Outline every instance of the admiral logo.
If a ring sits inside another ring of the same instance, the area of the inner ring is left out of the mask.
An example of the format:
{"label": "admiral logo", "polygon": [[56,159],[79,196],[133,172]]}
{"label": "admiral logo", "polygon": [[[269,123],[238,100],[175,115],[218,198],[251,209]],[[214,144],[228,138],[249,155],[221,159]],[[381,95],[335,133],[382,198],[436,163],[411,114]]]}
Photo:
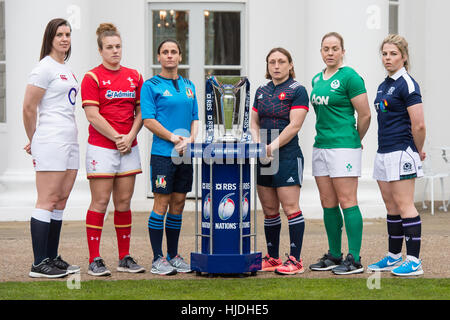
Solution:
{"label": "admiral logo", "polygon": [[323,97],[325,96],[316,96],[315,93],[312,97],[311,102],[313,105],[326,105],[327,107],[329,100],[329,96]]}
{"label": "admiral logo", "polygon": [[107,99],[124,98],[135,98],[136,96],[136,95],[135,91],[118,91],[108,90],[105,95],[105,96]]}

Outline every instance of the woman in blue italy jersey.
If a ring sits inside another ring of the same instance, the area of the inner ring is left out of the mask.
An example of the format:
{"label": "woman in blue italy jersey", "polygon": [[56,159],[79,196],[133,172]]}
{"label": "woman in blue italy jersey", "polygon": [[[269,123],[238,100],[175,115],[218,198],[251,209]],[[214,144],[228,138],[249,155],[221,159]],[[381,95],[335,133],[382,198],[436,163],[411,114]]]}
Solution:
{"label": "woman in blue italy jersey", "polygon": [[[182,214],[184,207],[187,193],[192,190],[193,170],[192,164],[178,163],[180,161],[172,161],[184,153],[187,144],[193,142],[197,133],[198,119],[198,108],[194,84],[190,80],[182,78],[178,73],[178,66],[182,59],[180,45],[174,40],[169,39],[162,42],[157,49],[157,57],[162,69],[161,73],[146,81],[143,85],[141,92],[141,109],[144,126],[153,133],[153,139],[150,162],[152,190],[154,194],[154,205],[148,221],[149,236],[154,256],[151,272],[156,274],[171,275],[180,272],[190,272],[190,267],[178,253],[178,243],[182,220]],[[163,257],[162,244],[164,229],[166,233],[167,247],[167,257]]]}
{"label": "woman in blue italy jersey", "polygon": [[[254,141],[259,142],[267,142],[266,151],[267,157],[273,160],[268,164],[258,163],[257,174],[257,189],[264,213],[264,225],[268,254],[263,258],[261,271],[274,271],[279,274],[296,274],[304,272],[303,264],[300,258],[304,229],[304,219],[299,206],[299,199],[302,182],[304,160],[299,144],[298,133],[301,128],[309,108],[309,99],[305,87],[295,80],[294,65],[290,54],[285,48],[273,48],[266,57],[266,79],[271,80],[257,89],[255,96],[251,118],[251,128]],[[288,220],[290,240],[290,252],[287,256],[287,260],[283,263],[279,256],[279,248],[281,225],[279,210],[280,204]],[[266,130],[266,141],[262,130]]]}
{"label": "woman in blue italy jersey", "polygon": [[[416,81],[408,73],[409,63],[408,42],[400,35],[390,35],[384,39],[380,48],[383,63],[388,75],[378,88],[375,103],[378,119],[378,149],[374,166],[374,177],[377,181],[387,210],[388,252],[384,258],[368,267],[371,271],[391,271],[394,275],[403,276],[422,275],[423,271],[419,257],[421,238],[421,219],[414,205],[414,194],[415,178],[423,176],[422,163],[426,155],[423,150],[426,132],[420,88]],[[406,242],[406,259],[402,261],[402,250],[403,238]]]}

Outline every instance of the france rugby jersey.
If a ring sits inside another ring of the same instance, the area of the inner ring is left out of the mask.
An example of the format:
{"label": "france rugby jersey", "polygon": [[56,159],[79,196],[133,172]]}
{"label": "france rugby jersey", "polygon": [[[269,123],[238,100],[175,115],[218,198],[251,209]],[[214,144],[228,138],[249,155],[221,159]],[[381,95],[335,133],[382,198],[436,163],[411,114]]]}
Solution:
{"label": "france rugby jersey", "polygon": [[[195,91],[195,86],[191,81],[180,76],[177,80],[169,79],[157,75],[143,83],[141,94],[141,107],[142,119],[155,119],[165,128],[169,131],[180,136],[190,137],[191,122],[198,119],[198,106]],[[174,144],[161,138],[154,134],[151,154],[171,157]]]}
{"label": "france rugby jersey", "polygon": [[[305,87],[291,77],[283,83],[276,86],[271,81],[266,84],[259,87],[256,92],[253,106],[253,110],[258,113],[260,125],[260,129],[267,129],[268,132],[267,143],[271,143],[271,130],[278,129],[280,133],[290,122],[289,115],[291,109],[296,109],[301,108],[309,110],[309,98]],[[294,152],[291,156],[298,156],[299,147],[298,142],[298,137],[296,134],[292,140],[280,149],[280,154],[285,153]]]}
{"label": "france rugby jersey", "polygon": [[375,103],[378,119],[378,153],[386,153],[401,150],[405,150],[409,145],[415,152],[417,150],[414,144],[411,128],[411,123],[407,108],[417,104],[422,103],[422,100],[419,86],[415,80],[408,74],[404,67],[392,76],[385,79],[378,88]]}

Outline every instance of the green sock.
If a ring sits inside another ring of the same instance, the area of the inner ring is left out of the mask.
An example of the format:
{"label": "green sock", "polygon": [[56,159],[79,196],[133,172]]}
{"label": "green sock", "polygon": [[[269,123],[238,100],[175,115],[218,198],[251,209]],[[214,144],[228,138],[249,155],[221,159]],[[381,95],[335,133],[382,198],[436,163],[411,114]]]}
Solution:
{"label": "green sock", "polygon": [[360,252],[362,240],[363,225],[363,221],[362,216],[360,210],[358,206],[354,206],[349,208],[343,209],[344,218],[346,231],[348,240],[349,253],[353,255],[355,261],[360,261]]}
{"label": "green sock", "polygon": [[342,253],[341,250],[342,230],[343,224],[343,220],[341,212],[339,206],[332,208],[323,208],[324,214],[324,222],[327,235],[330,253],[335,257],[340,257]]}

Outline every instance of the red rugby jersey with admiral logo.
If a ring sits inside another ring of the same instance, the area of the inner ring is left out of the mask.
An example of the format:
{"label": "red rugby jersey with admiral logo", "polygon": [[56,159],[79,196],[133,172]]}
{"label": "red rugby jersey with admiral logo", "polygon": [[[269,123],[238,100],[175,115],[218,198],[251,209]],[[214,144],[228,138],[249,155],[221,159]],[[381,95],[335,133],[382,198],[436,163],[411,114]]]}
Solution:
{"label": "red rugby jersey with admiral logo", "polygon": [[[83,79],[81,86],[82,106],[98,106],[99,112],[119,134],[128,134],[132,127],[135,117],[135,108],[140,105],[140,92],[143,82],[141,74],[136,70],[121,66],[119,70],[110,70],[105,68],[102,64],[86,73]],[[100,133],[90,124],[88,143],[93,145],[111,149],[117,149],[115,142],[112,141]],[[134,147],[137,143],[136,138],[132,145]]]}

